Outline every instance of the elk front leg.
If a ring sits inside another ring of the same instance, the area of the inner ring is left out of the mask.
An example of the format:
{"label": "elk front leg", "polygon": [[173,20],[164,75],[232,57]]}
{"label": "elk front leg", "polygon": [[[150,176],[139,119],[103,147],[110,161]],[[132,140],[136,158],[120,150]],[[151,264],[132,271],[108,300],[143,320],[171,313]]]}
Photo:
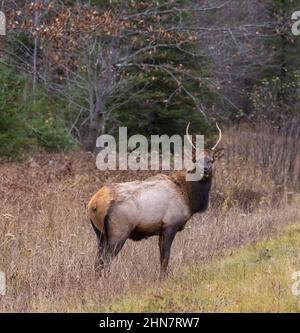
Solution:
{"label": "elk front leg", "polygon": [[171,248],[172,243],[176,234],[176,231],[169,229],[165,229],[159,237],[160,258],[160,278],[161,280],[165,278],[167,274],[167,269],[169,261]]}

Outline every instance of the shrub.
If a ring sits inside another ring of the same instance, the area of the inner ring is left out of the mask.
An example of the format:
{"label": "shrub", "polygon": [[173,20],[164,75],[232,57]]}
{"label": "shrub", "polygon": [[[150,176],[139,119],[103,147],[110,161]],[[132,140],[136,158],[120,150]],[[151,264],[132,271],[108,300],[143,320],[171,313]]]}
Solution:
{"label": "shrub", "polygon": [[0,67],[0,155],[12,158],[16,158],[28,153],[41,150],[52,151],[64,150],[73,146],[73,142],[61,119],[57,117],[58,113],[57,110],[61,110],[61,106],[58,101],[52,101],[41,91],[37,92],[34,100],[30,90],[29,81],[26,76],[17,74],[7,67]]}

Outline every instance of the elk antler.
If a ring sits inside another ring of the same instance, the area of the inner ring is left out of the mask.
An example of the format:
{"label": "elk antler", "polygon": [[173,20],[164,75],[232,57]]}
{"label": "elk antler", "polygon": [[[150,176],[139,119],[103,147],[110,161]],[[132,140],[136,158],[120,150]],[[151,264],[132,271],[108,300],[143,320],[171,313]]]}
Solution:
{"label": "elk antler", "polygon": [[219,126],[218,127],[218,123],[216,121],[216,126],[219,132],[219,137],[217,143],[210,149],[213,151],[216,149],[222,138],[222,132]]}
{"label": "elk antler", "polygon": [[190,123],[191,122],[189,122],[186,128],[186,135],[189,142],[194,149],[196,149],[196,148],[193,143],[188,132],[189,127]]}

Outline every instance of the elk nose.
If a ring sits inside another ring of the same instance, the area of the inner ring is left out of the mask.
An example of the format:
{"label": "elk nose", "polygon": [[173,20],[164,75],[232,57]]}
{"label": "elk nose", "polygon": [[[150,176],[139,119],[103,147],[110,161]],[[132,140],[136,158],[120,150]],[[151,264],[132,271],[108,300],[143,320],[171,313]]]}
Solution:
{"label": "elk nose", "polygon": [[208,167],[204,167],[204,173],[207,173],[209,169]]}

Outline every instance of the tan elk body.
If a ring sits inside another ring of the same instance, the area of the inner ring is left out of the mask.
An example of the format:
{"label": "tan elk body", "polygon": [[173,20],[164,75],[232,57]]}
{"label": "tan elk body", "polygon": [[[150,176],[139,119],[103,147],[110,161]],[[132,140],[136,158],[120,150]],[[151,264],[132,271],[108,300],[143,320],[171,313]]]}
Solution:
{"label": "tan elk body", "polygon": [[161,174],[149,178],[143,181],[137,181],[111,184],[103,187],[92,197],[88,205],[88,215],[98,239],[98,252],[95,265],[97,271],[101,271],[120,251],[127,239],[138,240],[157,235],[159,239],[161,270],[161,277],[165,277],[170,254],[171,245],[177,232],[183,230],[186,223],[194,213],[204,211],[208,207],[209,193],[211,187],[213,162],[222,155],[223,150],[215,149],[221,138],[221,134],[215,147],[204,152],[204,177],[199,181],[187,181],[185,171],[175,173],[172,177]]}

